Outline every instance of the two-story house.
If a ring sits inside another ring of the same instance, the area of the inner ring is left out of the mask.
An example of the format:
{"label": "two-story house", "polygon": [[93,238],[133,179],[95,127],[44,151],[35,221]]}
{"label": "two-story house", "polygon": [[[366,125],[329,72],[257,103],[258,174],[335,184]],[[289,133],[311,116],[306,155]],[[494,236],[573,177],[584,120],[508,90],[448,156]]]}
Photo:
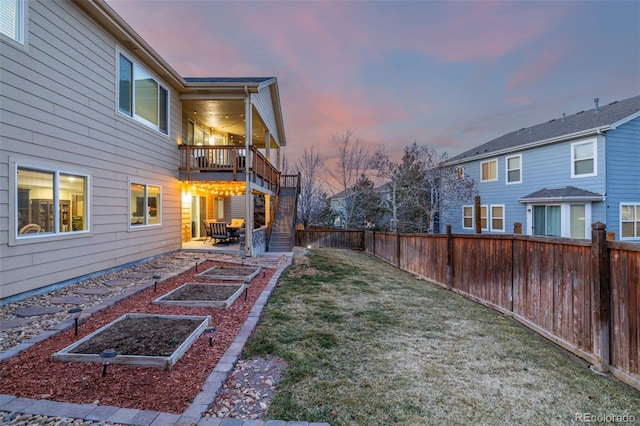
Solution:
{"label": "two-story house", "polygon": [[241,236],[245,255],[252,256],[265,250],[280,186],[281,151],[286,143],[277,78],[183,78],[102,0],[35,1],[15,0],[0,2],[0,299],[66,284],[181,248],[183,243],[205,235],[204,220],[244,219],[245,231]]}
{"label": "two-story house", "polygon": [[591,225],[595,222],[605,222],[607,231],[615,233],[615,238],[624,241],[640,241],[640,95],[601,106],[597,97],[593,109],[559,117],[546,122],[508,133],[450,159],[447,164],[457,166],[461,176],[465,174],[476,180],[480,204],[478,213],[473,199],[455,211],[447,211],[445,217],[446,223],[451,223],[453,232],[474,232],[476,212],[480,215],[482,232],[497,233],[512,233],[516,223],[522,224],[522,234],[586,239],[591,238]]}

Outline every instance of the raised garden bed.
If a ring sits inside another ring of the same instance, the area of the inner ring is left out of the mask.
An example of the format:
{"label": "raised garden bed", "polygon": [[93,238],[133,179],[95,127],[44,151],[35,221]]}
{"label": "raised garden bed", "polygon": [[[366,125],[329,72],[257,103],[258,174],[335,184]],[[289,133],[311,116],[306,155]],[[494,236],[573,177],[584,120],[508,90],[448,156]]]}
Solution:
{"label": "raised garden bed", "polygon": [[244,284],[203,283],[189,282],[153,301],[154,304],[160,304],[176,306],[209,307],[219,309],[226,309],[233,304],[246,288]]}
{"label": "raised garden bed", "polygon": [[196,275],[196,277],[213,280],[236,281],[240,281],[247,282],[256,276],[257,276],[261,269],[260,267],[250,266],[252,267],[236,266],[215,266],[208,269],[203,272]]}
{"label": "raised garden bed", "polygon": [[118,364],[155,367],[166,369],[171,369],[209,324],[210,316],[189,316],[146,314],[137,314],[129,313],[104,326],[73,344],[53,354],[51,358],[55,361],[87,362],[102,363],[107,361],[99,355],[107,349],[114,349],[117,355],[108,359],[108,364]]}

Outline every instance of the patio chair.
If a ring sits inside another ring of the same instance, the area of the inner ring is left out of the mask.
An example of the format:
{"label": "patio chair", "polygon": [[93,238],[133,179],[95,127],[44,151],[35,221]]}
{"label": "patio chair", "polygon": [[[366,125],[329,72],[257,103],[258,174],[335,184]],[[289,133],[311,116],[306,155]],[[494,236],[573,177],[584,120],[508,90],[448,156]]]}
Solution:
{"label": "patio chair", "polygon": [[207,242],[208,239],[212,239],[212,233],[210,225],[211,222],[207,220],[203,220],[202,223],[203,223],[206,234],[203,244]]}
{"label": "patio chair", "polygon": [[223,222],[211,222],[210,225],[211,233],[211,237],[214,241],[214,245],[217,239],[218,242],[227,242],[231,237],[229,232],[227,228],[227,224]]}

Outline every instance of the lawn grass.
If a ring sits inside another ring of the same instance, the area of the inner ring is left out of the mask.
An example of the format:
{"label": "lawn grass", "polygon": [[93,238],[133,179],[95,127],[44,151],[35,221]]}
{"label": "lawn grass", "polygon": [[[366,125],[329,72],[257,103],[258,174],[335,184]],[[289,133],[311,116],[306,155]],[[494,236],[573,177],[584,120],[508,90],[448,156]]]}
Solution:
{"label": "lawn grass", "polygon": [[586,364],[505,316],[359,252],[321,249],[296,258],[293,266],[283,274],[244,353],[245,359],[260,355],[272,355],[284,358],[288,364],[278,385],[279,390],[267,413],[270,419],[328,422],[333,425],[380,425],[473,424],[502,425],[525,424],[562,425],[576,423],[576,414],[633,416],[640,423],[640,392],[611,378],[593,373]]}

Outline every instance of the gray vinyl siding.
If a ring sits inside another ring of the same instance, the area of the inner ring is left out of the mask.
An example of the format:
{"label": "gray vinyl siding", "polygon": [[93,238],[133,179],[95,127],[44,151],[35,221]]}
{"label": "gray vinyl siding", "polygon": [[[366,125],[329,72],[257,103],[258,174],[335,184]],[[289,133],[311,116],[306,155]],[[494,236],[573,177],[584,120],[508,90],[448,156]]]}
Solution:
{"label": "gray vinyl siding", "polygon": [[[571,178],[571,144],[580,140],[595,139],[596,136],[552,144],[521,151],[514,151],[509,153],[474,161],[464,163],[465,171],[476,183],[476,189],[481,198],[481,206],[505,205],[505,233],[513,233],[515,223],[520,222],[523,227],[522,233],[527,235],[526,205],[519,202],[518,200],[536,191],[546,188],[555,188],[571,186],[601,194],[605,193],[605,172],[606,162],[603,136],[597,137],[597,176],[577,178]],[[521,172],[522,176],[522,183],[516,184],[506,184],[505,174],[506,170],[505,165],[506,157],[517,154],[522,154]],[[483,161],[498,159],[498,180],[489,182],[481,182],[480,168]],[[456,211],[448,212],[445,217],[451,219],[452,232],[473,232],[473,230],[462,229],[462,205]],[[599,221],[605,221],[604,212],[604,203],[600,202],[591,203],[592,211],[592,222]],[[468,205],[473,205],[473,200],[469,200]]]}
{"label": "gray vinyl siding", "polygon": [[258,93],[253,95],[252,97],[255,106],[273,138],[277,141],[280,146],[281,140],[276,123],[276,119],[274,113],[273,101],[271,96],[271,92],[267,87]]}
{"label": "gray vinyl siding", "polygon": [[606,201],[607,209],[607,217],[606,222],[608,231],[616,232],[616,239],[620,239],[620,203],[634,202],[640,204],[640,117],[634,119],[607,133],[606,149],[607,153],[607,197]]}
{"label": "gray vinyl siding", "polygon": [[[28,2],[28,43],[21,49],[12,44],[1,42],[0,132],[2,149],[0,157],[0,298],[59,283],[180,248],[181,199],[178,178],[178,156],[176,141],[181,131],[181,107],[178,92],[156,77],[170,92],[170,135],[164,135],[117,112],[116,78],[118,43],[70,2],[48,2]],[[15,241],[15,185],[10,187],[10,158],[22,165],[46,164],[54,169],[90,175],[89,233],[73,233]],[[129,230],[129,181],[162,186],[162,225]],[[135,56],[124,50],[134,61]]]}

